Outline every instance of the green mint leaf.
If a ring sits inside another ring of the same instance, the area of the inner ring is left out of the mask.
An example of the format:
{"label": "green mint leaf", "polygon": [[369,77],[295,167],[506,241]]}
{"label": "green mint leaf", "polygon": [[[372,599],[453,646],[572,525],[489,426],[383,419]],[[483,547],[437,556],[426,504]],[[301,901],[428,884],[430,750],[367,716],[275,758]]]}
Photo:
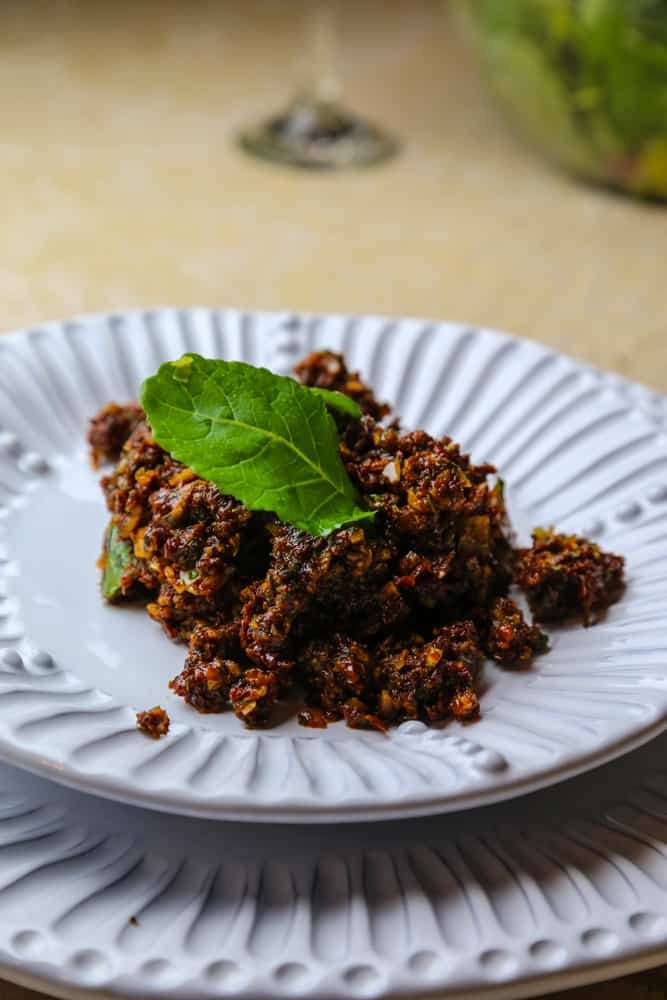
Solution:
{"label": "green mint leaf", "polygon": [[358,419],[362,418],[362,411],[356,402],[350,397],[340,392],[319,388],[309,388],[310,393],[315,393],[321,396],[325,403],[328,409],[340,414],[346,416]]}
{"label": "green mint leaf", "polygon": [[105,544],[106,558],[106,564],[102,578],[102,594],[108,600],[112,600],[123,593],[122,580],[134,563],[134,553],[130,542],[119,538],[117,528],[114,524],[110,524],[107,532]]}
{"label": "green mint leaf", "polygon": [[291,379],[242,363],[207,359],[195,354],[187,354],[177,362],[167,362],[141,385],[141,401],[156,441],[175,458],[253,510],[272,510],[280,519],[314,535],[326,535],[345,524],[374,518],[374,512],[362,508],[359,496],[341,461],[336,425],[321,395]]}

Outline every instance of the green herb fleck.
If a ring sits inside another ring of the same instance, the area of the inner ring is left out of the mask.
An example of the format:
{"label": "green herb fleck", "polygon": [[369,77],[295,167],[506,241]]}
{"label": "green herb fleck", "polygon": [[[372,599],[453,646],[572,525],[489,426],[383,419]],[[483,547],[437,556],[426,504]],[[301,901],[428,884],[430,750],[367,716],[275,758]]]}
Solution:
{"label": "green herb fleck", "polygon": [[192,360],[189,355],[185,355],[173,363],[174,369],[174,378],[180,381],[188,381],[188,367],[192,364]]}
{"label": "green herb fleck", "polygon": [[135,562],[131,542],[119,538],[116,525],[110,524],[106,535],[105,548],[106,562],[102,578],[102,593],[107,600],[111,600],[122,595],[124,591],[123,580]]}
{"label": "green herb fleck", "polygon": [[340,392],[319,388],[311,388],[307,391],[320,395],[324,401],[328,409],[345,416],[351,417],[357,419],[361,418],[362,412],[358,404],[350,397]]}
{"label": "green herb fleck", "polygon": [[167,362],[141,386],[141,401],[156,441],[175,458],[253,510],[271,510],[282,520],[314,535],[325,535],[348,523],[374,518],[374,512],[363,508],[357,490],[348,476],[340,456],[337,428],[324,400],[351,414],[348,404],[340,404],[337,393],[316,392],[287,377],[242,363],[208,359],[189,353],[178,362]]}

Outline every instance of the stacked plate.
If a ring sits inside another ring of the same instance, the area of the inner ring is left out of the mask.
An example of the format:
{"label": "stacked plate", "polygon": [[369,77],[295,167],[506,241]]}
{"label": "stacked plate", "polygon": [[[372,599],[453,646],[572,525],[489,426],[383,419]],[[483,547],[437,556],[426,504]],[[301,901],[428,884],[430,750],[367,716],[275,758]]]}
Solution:
{"label": "stacked plate", "polygon": [[[200,309],[84,318],[0,337],[0,758],[0,975],[59,996],[304,997],[444,996],[506,998],[533,995],[667,960],[667,737],[660,737],[667,721],[667,400],[529,342],[489,331],[421,321],[336,316],[304,317]],[[451,435],[478,459],[495,462],[508,484],[509,512],[521,538],[536,523],[582,532],[627,557],[627,594],[594,629],[560,628],[551,651],[528,674],[486,668],[481,721],[434,730],[412,721],[385,735],[346,729],[306,730],[289,721],[269,732],[244,732],[233,715],[199,715],[165,691],[184,655],[137,611],[118,612],[100,602],[95,562],[106,514],[84,444],[87,418],[107,401],[133,399],[143,378],[186,350],[268,366],[282,373],[318,345],[340,350],[409,425]],[[135,711],[166,702],[173,723],[168,736],[154,743],[135,729]]]}

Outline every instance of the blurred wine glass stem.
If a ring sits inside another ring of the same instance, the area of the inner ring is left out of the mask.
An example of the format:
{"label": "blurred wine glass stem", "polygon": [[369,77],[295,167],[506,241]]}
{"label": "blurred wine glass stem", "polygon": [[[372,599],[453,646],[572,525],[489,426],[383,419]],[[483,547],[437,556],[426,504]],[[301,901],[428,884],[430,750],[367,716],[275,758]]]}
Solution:
{"label": "blurred wine glass stem", "polygon": [[393,155],[397,149],[396,141],[375,125],[350,112],[340,103],[342,90],[338,68],[338,7],[332,0],[307,0],[304,43],[302,51],[301,85],[295,98],[285,111],[262,122],[258,126],[243,131],[239,137],[240,145],[245,151],[261,158],[302,167],[332,169],[377,163]]}
{"label": "blurred wine glass stem", "polygon": [[326,103],[336,103],[341,99],[342,88],[338,71],[338,38],[339,16],[338,10],[332,3],[325,0],[309,0],[306,22],[305,54],[310,64],[305,67],[305,83],[303,89],[303,99]]}

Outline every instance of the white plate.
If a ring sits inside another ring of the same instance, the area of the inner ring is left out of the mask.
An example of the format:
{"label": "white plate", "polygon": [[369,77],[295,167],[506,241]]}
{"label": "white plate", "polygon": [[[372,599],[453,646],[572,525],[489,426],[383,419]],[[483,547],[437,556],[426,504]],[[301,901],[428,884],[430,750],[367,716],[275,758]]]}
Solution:
{"label": "white plate", "polygon": [[[0,338],[0,594],[0,754],[5,760],[86,790],[169,811],[221,818],[292,821],[379,819],[455,810],[508,797],[570,776],[632,748],[664,728],[667,715],[667,458],[664,399],[533,344],[492,332],[406,320],[167,310],[158,312],[87,318]],[[601,625],[558,630],[551,650],[529,675],[487,667],[480,723],[432,729],[408,722],[387,737],[334,725],[327,732],[306,730],[291,722],[269,732],[245,732],[233,714],[201,716],[167,691],[167,681],[180,670],[185,649],[169,642],[143,612],[105,606],[99,598],[95,562],[107,513],[82,445],[87,417],[107,400],[132,398],[142,377],[186,349],[289,369],[294,360],[316,345],[340,348],[410,425],[452,434],[480,460],[496,461],[509,486],[510,512],[524,538],[532,525],[549,523],[590,533],[628,558],[629,591]],[[154,743],[135,730],[134,710],[165,703],[174,721],[168,738]]]}
{"label": "white plate", "polygon": [[514,802],[456,815],[374,825],[265,827],[170,817],[95,799],[0,765],[0,975],[70,997],[108,995],[193,1000],[224,996],[239,998],[361,998],[446,992],[447,999],[508,1000],[621,974],[667,961],[667,739],[664,735],[646,747],[591,774]]}

